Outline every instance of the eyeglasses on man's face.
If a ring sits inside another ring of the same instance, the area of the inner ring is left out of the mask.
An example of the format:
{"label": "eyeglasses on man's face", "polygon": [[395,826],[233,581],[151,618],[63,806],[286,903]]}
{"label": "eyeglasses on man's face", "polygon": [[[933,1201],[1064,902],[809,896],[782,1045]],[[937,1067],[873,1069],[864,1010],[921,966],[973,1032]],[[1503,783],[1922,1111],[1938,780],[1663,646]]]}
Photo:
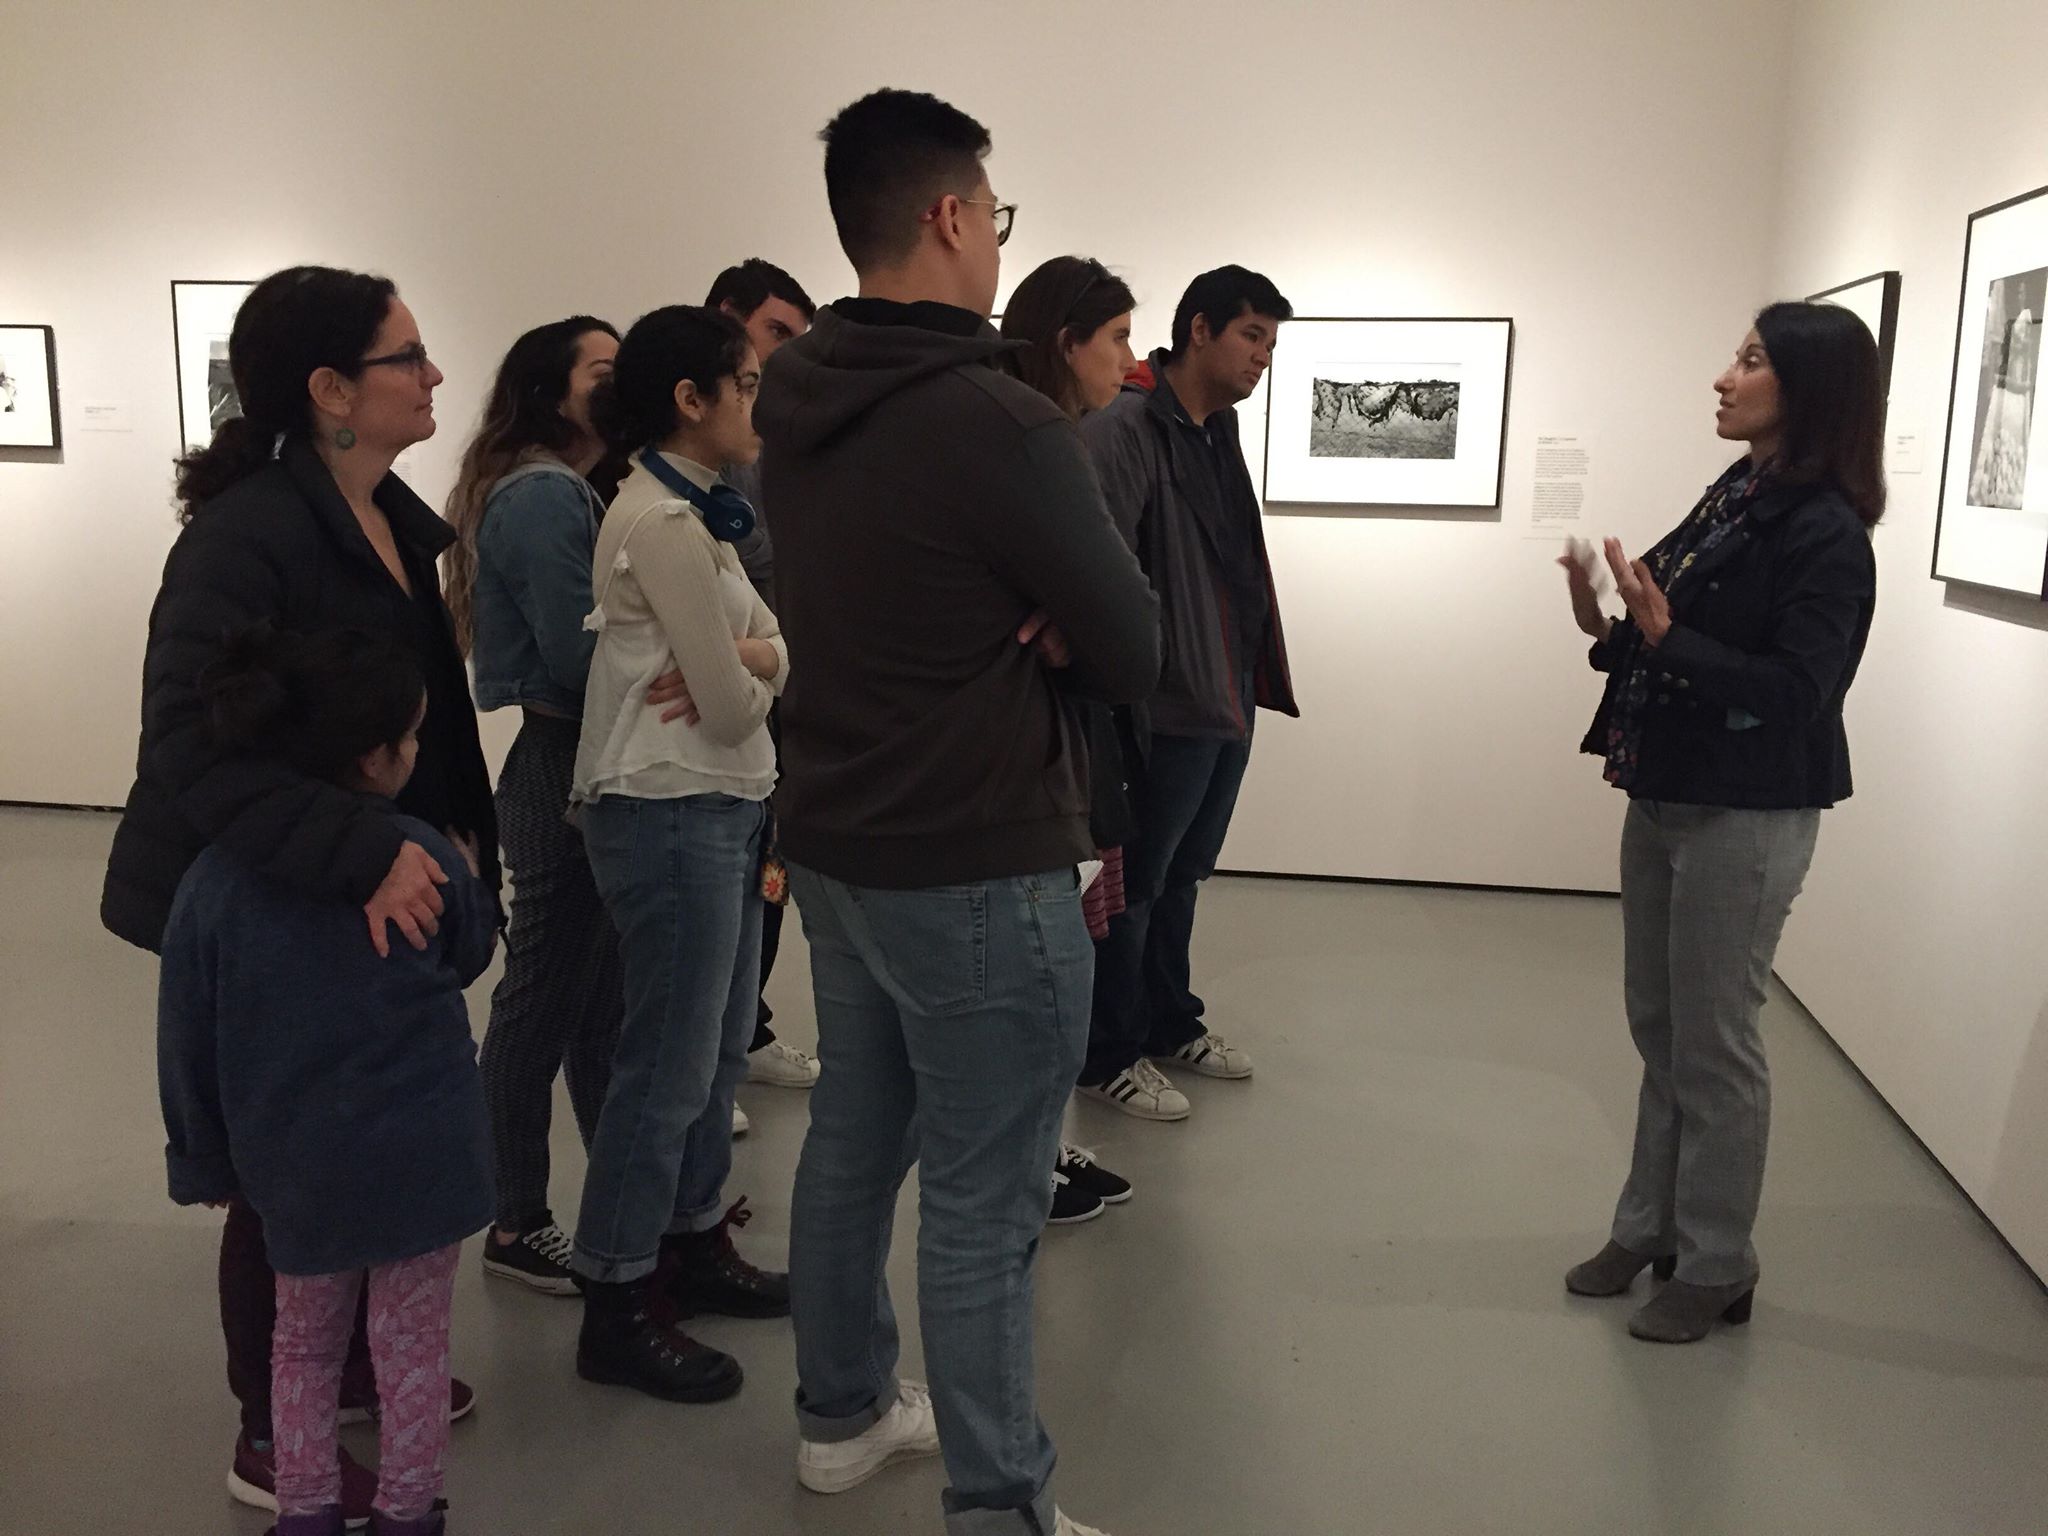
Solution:
{"label": "eyeglasses on man's face", "polygon": [[[1013,203],[1001,203],[992,199],[960,198],[961,204],[989,208],[992,212],[996,234],[996,242],[999,247],[1006,243],[1012,231],[1018,206]],[[922,216],[927,220],[936,218],[940,208],[936,205]]]}

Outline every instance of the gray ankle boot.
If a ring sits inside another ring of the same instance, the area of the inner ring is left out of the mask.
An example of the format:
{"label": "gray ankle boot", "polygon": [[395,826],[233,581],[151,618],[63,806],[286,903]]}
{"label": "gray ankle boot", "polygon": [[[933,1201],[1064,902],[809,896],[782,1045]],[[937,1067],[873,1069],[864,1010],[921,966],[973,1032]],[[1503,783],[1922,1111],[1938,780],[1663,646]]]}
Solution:
{"label": "gray ankle boot", "polygon": [[1629,1332],[1643,1341],[1673,1344],[1694,1343],[1706,1338],[1717,1320],[1739,1326],[1751,1320],[1755,1282],[1716,1286],[1699,1286],[1674,1280],[1630,1320]]}
{"label": "gray ankle boot", "polygon": [[1669,1280],[1675,1271],[1676,1259],[1674,1255],[1656,1256],[1640,1255],[1610,1240],[1597,1256],[1568,1270],[1565,1281],[1567,1290],[1573,1294],[1591,1297],[1608,1297],[1620,1295],[1628,1291],[1637,1275],[1646,1267],[1652,1268],[1657,1279]]}

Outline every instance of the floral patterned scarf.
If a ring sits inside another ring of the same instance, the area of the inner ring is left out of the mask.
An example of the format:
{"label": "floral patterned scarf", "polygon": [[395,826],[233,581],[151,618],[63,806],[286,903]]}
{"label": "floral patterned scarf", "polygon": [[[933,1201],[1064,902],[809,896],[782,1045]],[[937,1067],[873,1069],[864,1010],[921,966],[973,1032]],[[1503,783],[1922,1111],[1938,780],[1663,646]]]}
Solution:
{"label": "floral patterned scarf", "polygon": [[[1645,564],[1668,599],[1683,585],[1697,561],[1741,528],[1757,495],[1770,480],[1769,471],[1756,471],[1746,459],[1716,480],[1678,529],[1650,552]],[[1622,680],[1608,725],[1605,780],[1625,790],[1633,787],[1639,763],[1643,721],[1650,693],[1650,676],[1654,662],[1640,630],[1631,625],[1626,632],[1613,670]]]}

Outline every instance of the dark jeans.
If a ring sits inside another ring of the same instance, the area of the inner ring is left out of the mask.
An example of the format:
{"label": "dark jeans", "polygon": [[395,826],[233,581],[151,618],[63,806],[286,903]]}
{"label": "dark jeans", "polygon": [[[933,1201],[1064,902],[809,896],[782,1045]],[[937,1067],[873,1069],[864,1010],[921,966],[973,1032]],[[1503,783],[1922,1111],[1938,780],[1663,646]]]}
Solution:
{"label": "dark jeans", "polygon": [[[229,1203],[223,1230],[219,1269],[219,1296],[229,1387],[240,1405],[243,1432],[254,1442],[271,1440],[272,1352],[276,1313],[276,1277],[268,1262],[267,1245],[259,1215],[239,1196]],[[344,1405],[376,1401],[376,1389],[366,1330],[367,1293],[360,1299],[343,1373],[342,1398]]]}
{"label": "dark jeans", "polygon": [[1137,836],[1125,850],[1125,912],[1110,919],[1107,936],[1098,944],[1088,1056],[1078,1081],[1089,1086],[1103,1083],[1147,1055],[1168,1055],[1204,1033],[1202,999],[1191,991],[1190,952],[1199,884],[1214,873],[1249,759],[1251,743],[1163,735],[1154,737],[1141,774],[1134,776],[1131,788]]}
{"label": "dark jeans", "polygon": [[760,972],[760,991],[754,1035],[748,1047],[749,1055],[762,1050],[777,1038],[771,1027],[774,1013],[766,998],[766,988],[778,954],[785,907],[764,900],[762,916]]}

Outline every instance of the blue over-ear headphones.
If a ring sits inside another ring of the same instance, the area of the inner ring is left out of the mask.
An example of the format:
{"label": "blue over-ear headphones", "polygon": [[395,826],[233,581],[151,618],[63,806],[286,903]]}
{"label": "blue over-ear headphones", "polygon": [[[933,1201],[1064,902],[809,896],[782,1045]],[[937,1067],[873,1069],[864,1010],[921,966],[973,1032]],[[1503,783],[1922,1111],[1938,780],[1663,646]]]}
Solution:
{"label": "blue over-ear headphones", "polygon": [[753,506],[738,490],[724,483],[716,484],[708,491],[700,487],[665,460],[657,450],[647,447],[638,457],[639,463],[671,490],[690,503],[699,511],[708,530],[716,539],[734,544],[754,533],[758,516]]}

